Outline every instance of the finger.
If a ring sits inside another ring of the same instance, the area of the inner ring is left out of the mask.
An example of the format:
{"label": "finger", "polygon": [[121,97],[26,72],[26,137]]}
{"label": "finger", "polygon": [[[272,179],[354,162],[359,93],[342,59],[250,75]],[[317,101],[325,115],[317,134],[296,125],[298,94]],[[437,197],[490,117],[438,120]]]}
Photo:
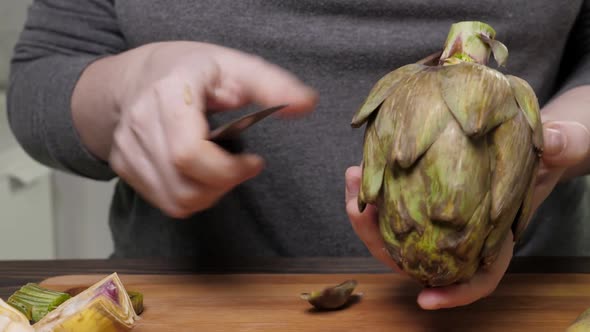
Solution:
{"label": "finger", "polygon": [[[206,86],[217,80],[216,73],[204,71],[201,79],[191,84],[185,82],[183,86],[179,78],[167,80],[167,86],[156,89],[159,108],[159,115],[166,138],[169,158],[174,166],[184,175],[200,183],[218,188],[230,188],[256,175],[262,170],[263,164],[262,157],[250,154],[234,155],[225,151],[216,144],[206,140],[208,133],[208,126],[204,109],[205,101],[201,95],[205,93]],[[194,97],[186,97],[187,91],[197,91]]]}
{"label": "finger", "polygon": [[173,155],[176,148],[184,148],[193,144],[197,141],[208,138],[209,128],[205,113],[205,90],[210,81],[216,81],[218,73],[209,66],[205,66],[197,78],[191,79],[183,79],[182,76],[172,76],[157,82],[153,90],[156,104],[158,108],[159,115],[165,135]]}
{"label": "finger", "polygon": [[125,125],[115,131],[114,136],[112,150],[109,160],[110,165],[118,176],[129,185],[143,198],[151,204],[163,210],[166,214],[175,216],[179,213],[178,208],[169,198],[166,192],[160,189],[164,187],[159,173],[147,156],[141,145],[137,141],[134,134]]}
{"label": "finger", "polygon": [[244,154],[234,155],[226,151],[215,143],[207,140],[201,140],[184,150],[177,150],[176,155],[172,156],[175,165],[183,174],[195,180],[215,188],[228,189],[233,187],[259,174],[262,170],[264,166],[264,162],[262,158],[253,154]]}
{"label": "finger", "polygon": [[356,233],[366,246],[370,253],[377,259],[398,272],[402,272],[392,259],[386,250],[385,244],[380,234],[377,219],[377,213],[374,206],[368,204],[365,210],[361,213],[358,208],[357,200],[361,181],[361,171],[360,167],[351,167],[347,169],[345,176],[346,188],[345,194],[346,204],[346,210]]}
{"label": "finger", "polygon": [[165,196],[169,202],[168,214],[178,218],[185,217],[195,212],[209,207],[223,194],[223,190],[215,188],[189,178],[180,173],[170,161],[171,157],[164,131],[161,116],[162,112],[155,110],[156,104],[153,99],[144,98],[134,107],[128,110],[122,120],[128,127],[149,162],[151,167],[155,168],[161,184],[158,189],[158,193]]}
{"label": "finger", "polygon": [[265,107],[269,107],[281,104],[288,104],[290,105],[279,113],[294,115],[307,113],[313,110],[318,100],[318,95],[316,91],[299,80],[296,76],[280,67],[261,58],[233,50],[225,49],[217,56],[218,66],[222,73],[218,95],[225,95],[239,92],[244,103],[256,103]]}
{"label": "finger", "polygon": [[545,123],[543,132],[544,140],[543,163],[545,167],[552,168],[564,168],[573,166],[583,161],[588,154],[590,147],[590,133],[586,127],[581,124],[576,122],[555,121]]}
{"label": "finger", "polygon": [[241,88],[239,82],[231,78],[224,78],[218,85],[210,89],[207,95],[207,111],[211,112],[220,111],[239,108],[239,107],[246,106],[249,102],[245,96],[244,96]]}
{"label": "finger", "polygon": [[512,232],[506,238],[503,244],[497,260],[488,270],[484,270],[478,271],[470,281],[463,283],[446,287],[424,289],[419,295],[417,300],[419,305],[424,309],[431,310],[461,306],[469,304],[489,295],[494,291],[504,275],[509,265],[514,247]]}

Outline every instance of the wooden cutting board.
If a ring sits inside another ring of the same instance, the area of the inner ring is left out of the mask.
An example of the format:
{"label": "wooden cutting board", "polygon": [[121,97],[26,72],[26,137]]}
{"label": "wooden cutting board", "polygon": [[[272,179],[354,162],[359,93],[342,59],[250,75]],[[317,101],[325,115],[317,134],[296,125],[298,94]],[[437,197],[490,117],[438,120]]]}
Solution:
{"label": "wooden cutting board", "polygon": [[[590,306],[590,275],[562,274],[545,274],[537,275],[519,274],[507,275],[500,286],[492,296],[466,307],[436,311],[423,311],[416,305],[416,298],[419,288],[405,278],[392,274],[241,274],[237,275],[124,275],[120,276],[127,289],[144,292],[145,310],[134,332],[171,331],[399,331],[563,331],[583,311]],[[309,304],[299,298],[299,293],[319,289],[339,283],[348,279],[355,279],[359,282],[356,291],[363,293],[362,300],[342,310],[330,312],[315,312]],[[41,285],[56,290],[61,290],[90,285],[104,277],[103,275],[70,275],[46,279]]]}

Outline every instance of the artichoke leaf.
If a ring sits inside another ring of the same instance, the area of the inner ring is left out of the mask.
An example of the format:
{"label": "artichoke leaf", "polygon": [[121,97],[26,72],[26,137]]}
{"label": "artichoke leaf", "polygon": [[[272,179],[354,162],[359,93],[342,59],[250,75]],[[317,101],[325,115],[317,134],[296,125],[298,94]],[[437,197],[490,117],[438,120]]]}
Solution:
{"label": "artichoke leaf", "polygon": [[365,100],[352,119],[351,125],[353,128],[357,128],[363,125],[371,114],[383,103],[395,88],[398,82],[409,75],[416,73],[426,67],[424,65],[416,64],[409,64],[392,71],[387,74],[377,81],[377,83],[373,86]]}
{"label": "artichoke leaf", "polygon": [[534,213],[533,206],[533,195],[536,185],[538,170],[540,166],[540,160],[536,159],[534,164],[533,169],[529,178],[528,187],[522,205],[518,214],[517,219],[513,224],[512,228],[514,235],[514,242],[518,242],[524,232],[527,228],[531,220],[532,214]]}
{"label": "artichoke leaf", "polygon": [[497,259],[505,239],[508,235],[511,230],[512,222],[504,222],[497,225],[492,225],[492,228],[484,244],[481,254],[481,262],[482,268],[486,269],[493,265],[493,264]]}
{"label": "artichoke leaf", "polygon": [[418,64],[420,64],[428,66],[435,66],[438,64],[443,51],[438,51],[436,52],[431,54],[416,62]]}
{"label": "artichoke leaf", "polygon": [[492,204],[491,217],[494,224],[505,222],[500,219],[506,218],[510,219],[510,223],[513,221],[528,185],[526,174],[530,174],[536,158],[531,137],[531,131],[525,118],[522,114],[519,114],[497,128],[492,135],[492,139],[495,161],[495,168],[492,177]]}
{"label": "artichoke leaf", "polygon": [[464,62],[459,64],[442,67],[439,72],[440,84],[443,98],[447,105],[465,133],[469,136],[482,136],[501,123],[514,116],[517,110],[504,106],[512,97],[512,92],[508,80],[499,72],[482,65]]}
{"label": "artichoke leaf", "polygon": [[384,241],[386,250],[389,255],[398,265],[402,265],[402,258],[401,253],[400,242],[396,235],[393,231],[392,224],[392,219],[389,214],[396,213],[395,211],[389,211],[383,208],[378,210],[378,217],[379,227],[380,233]]}
{"label": "artichoke leaf", "polygon": [[396,100],[398,110],[396,120],[393,126],[393,147],[391,152],[390,161],[396,161],[402,168],[408,168],[432,145],[446,127],[448,122],[453,119],[451,114],[445,103],[439,88],[437,80],[438,72],[433,70],[427,70],[406,78],[394,92],[392,98]]}
{"label": "artichoke leaf", "polygon": [[538,100],[532,87],[524,80],[515,76],[506,75],[512,89],[515,98],[521,110],[524,114],[533,132],[533,143],[538,151],[543,151],[543,132]]}
{"label": "artichoke leaf", "polygon": [[361,186],[358,198],[359,211],[363,212],[367,203],[375,203],[377,199],[380,190],[382,186],[384,170],[386,166],[386,162],[385,155],[381,148],[381,144],[377,135],[373,117],[370,121],[365,132],[365,136],[362,171]]}
{"label": "artichoke leaf", "polygon": [[469,220],[489,189],[491,178],[491,164],[487,138],[471,139],[465,135],[456,121],[449,121],[447,127],[427,152],[419,163],[419,167],[423,168],[423,180],[426,186],[425,192],[428,205],[428,212],[431,220],[437,222],[462,228]]}
{"label": "artichoke leaf", "polygon": [[481,255],[483,266],[489,266],[495,262],[505,238],[509,233],[529,188],[529,181],[526,175],[532,172],[536,159],[529,126],[523,114],[518,114],[517,116],[497,128],[492,137],[496,168],[492,176],[492,204],[490,216],[493,227],[486,241]]}
{"label": "artichoke leaf", "polygon": [[504,44],[499,41],[489,37],[484,34],[480,34],[480,39],[490,47],[495,59],[499,66],[505,66],[508,57],[508,53],[509,53],[507,48]]}
{"label": "artichoke leaf", "polygon": [[[421,228],[418,223],[424,221],[426,217],[426,209],[424,205],[414,204],[420,202],[414,198],[424,194],[424,187],[420,185],[417,181],[420,181],[420,176],[413,173],[406,175],[404,170],[396,170],[396,172],[390,167],[386,167],[384,177],[384,203],[381,207],[392,232],[388,232],[387,240],[391,240],[390,237],[397,236],[402,236],[416,228],[421,234]],[[413,180],[417,180],[410,184]]]}
{"label": "artichoke leaf", "polygon": [[491,196],[488,192],[479,203],[477,207],[466,226],[460,231],[450,228],[442,228],[436,245],[443,250],[451,252],[463,261],[473,265],[468,267],[469,275],[473,274],[478,267],[478,262],[477,257],[480,253],[485,240],[491,228],[490,224],[486,222],[489,218],[488,216],[491,204]]}
{"label": "artichoke leaf", "polygon": [[300,294],[300,298],[307,301],[316,308],[322,310],[332,310],[341,308],[351,301],[354,290],[358,283],[356,280],[347,280],[335,286],[327,287],[320,291],[313,291],[309,293],[304,293]]}
{"label": "artichoke leaf", "polygon": [[394,139],[394,126],[398,119],[398,115],[401,105],[395,97],[395,95],[392,95],[384,101],[376,115],[374,125],[377,138],[378,137],[380,146],[385,159],[392,154]]}

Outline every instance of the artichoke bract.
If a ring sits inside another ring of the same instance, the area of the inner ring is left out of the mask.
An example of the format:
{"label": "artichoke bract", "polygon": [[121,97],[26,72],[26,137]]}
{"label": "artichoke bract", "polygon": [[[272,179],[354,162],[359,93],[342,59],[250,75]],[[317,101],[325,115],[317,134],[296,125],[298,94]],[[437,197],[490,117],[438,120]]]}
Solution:
{"label": "artichoke bract", "polygon": [[385,75],[374,85],[365,101],[355,114],[351,124],[354,129],[366,124],[362,165],[363,169],[358,204],[362,212],[368,203],[376,207],[381,235],[392,258],[407,274],[429,287],[443,286],[468,280],[480,269],[493,264],[505,239],[512,230],[516,242],[526,228],[532,213],[532,194],[543,148],[542,126],[537,98],[531,86],[524,80],[487,66],[492,53],[498,65],[503,66],[508,56],[507,47],[495,39],[496,31],[488,24],[470,21],[456,23],[451,26],[443,51],[422,61],[403,66]]}

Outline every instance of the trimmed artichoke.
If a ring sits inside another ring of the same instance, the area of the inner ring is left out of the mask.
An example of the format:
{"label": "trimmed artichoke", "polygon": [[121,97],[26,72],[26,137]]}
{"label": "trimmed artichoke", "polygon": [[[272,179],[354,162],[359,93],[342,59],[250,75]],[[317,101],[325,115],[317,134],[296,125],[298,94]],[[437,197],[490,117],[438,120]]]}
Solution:
{"label": "trimmed artichoke", "polygon": [[76,296],[71,298],[49,313],[33,326],[36,332],[67,332],[71,331],[100,332],[106,332],[129,331],[133,329],[139,317],[134,310],[132,302],[117,274],[113,273]]}
{"label": "trimmed artichoke", "polygon": [[352,120],[352,127],[357,128],[366,123],[364,143],[362,181],[358,201],[361,212],[369,204],[376,205],[381,234],[394,261],[409,275],[430,287],[443,286],[470,279],[478,269],[487,267],[495,261],[504,240],[512,229],[516,241],[527,226],[532,212],[532,193],[543,147],[542,126],[537,98],[531,86],[523,79],[502,73],[487,66],[491,53],[500,65],[504,65],[508,55],[507,47],[495,39],[496,32],[491,26],[480,22],[461,22],[452,25],[443,52],[424,60],[398,68],[381,78],[372,89]]}

